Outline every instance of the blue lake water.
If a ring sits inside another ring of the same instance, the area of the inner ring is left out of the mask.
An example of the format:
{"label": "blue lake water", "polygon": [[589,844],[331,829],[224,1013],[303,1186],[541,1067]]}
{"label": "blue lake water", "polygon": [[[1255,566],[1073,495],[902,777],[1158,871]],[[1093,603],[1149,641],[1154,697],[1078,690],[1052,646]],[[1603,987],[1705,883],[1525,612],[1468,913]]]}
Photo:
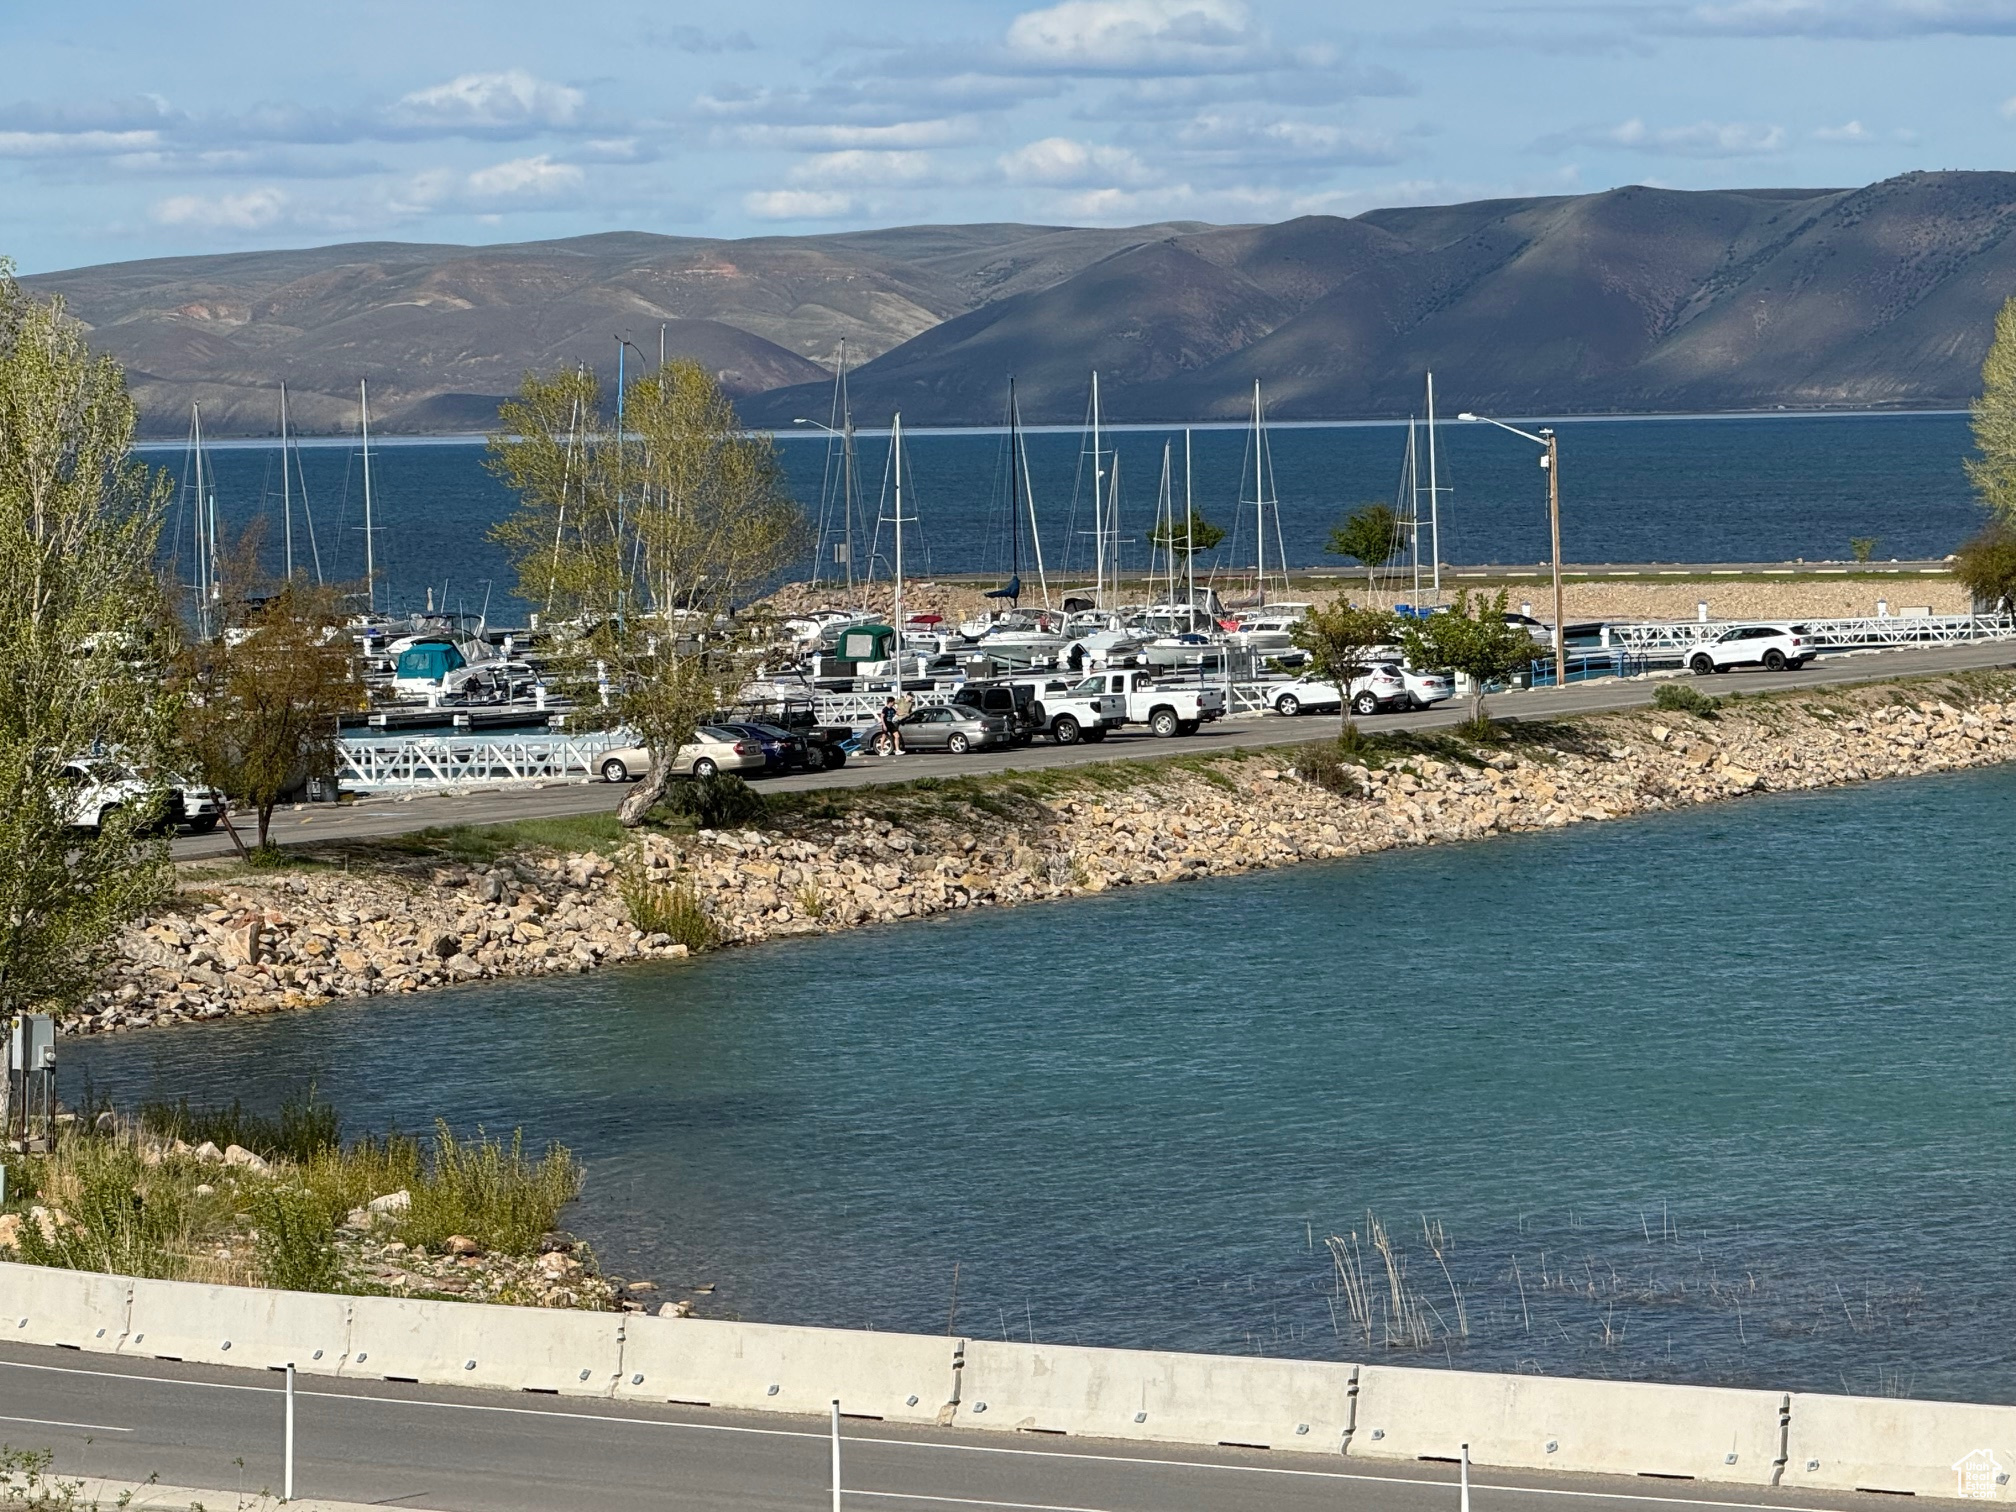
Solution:
{"label": "blue lake water", "polygon": [[[1562,421],[1563,552],[1576,562],[1821,560],[1847,558],[1852,537],[1876,537],[1879,558],[1943,557],[1981,523],[1961,465],[1971,446],[1964,415],[1889,415]],[[430,587],[451,606],[476,611],[490,591],[494,613],[520,614],[508,565],[485,533],[512,508],[510,496],[483,470],[481,445],[449,442],[374,448],[374,518],[382,603],[417,608]],[[1006,571],[1006,438],[995,432],[918,433],[905,442],[913,478],[906,492],[906,568],[916,574]],[[1548,555],[1545,489],[1537,449],[1487,425],[1440,426],[1441,554],[1451,563],[1537,563]],[[1281,426],[1270,433],[1281,547],[1292,567],[1321,565],[1328,527],[1361,502],[1394,499],[1406,444],[1403,426]],[[1026,439],[1047,564],[1089,574],[1092,514],[1077,433],[1038,432]],[[301,465],[326,575],[334,582],[363,576],[362,469],[355,445],[308,444]],[[1236,501],[1252,497],[1247,433],[1236,428],[1195,431],[1191,489],[1200,514],[1234,533],[1218,555],[1250,570],[1256,526]],[[1165,443],[1172,443],[1179,489],[1184,445],[1181,431],[1124,431],[1111,436],[1119,458],[1124,567],[1144,567]],[[220,513],[234,528],[263,513],[269,550],[277,554],[283,537],[278,452],[272,445],[234,444],[212,449]],[[812,517],[819,516],[828,442],[799,431],[779,440],[794,491]],[[865,534],[894,508],[883,496],[887,437],[867,435],[859,443]],[[158,446],[147,458],[181,473],[185,449]],[[310,562],[306,522],[297,519],[297,564]]]}
{"label": "blue lake water", "polygon": [[[586,1160],[590,1186],[572,1220],[618,1274],[716,1286],[709,1309],[756,1319],[1148,1346],[2016,1401],[2016,1295],[2010,1288],[2016,1099],[2005,872],[2016,841],[2016,769],[1741,802],[1652,818],[870,930],[583,978],[498,984],[270,1019],[65,1043],[66,1077],[128,1102],[153,1091],[272,1104],[314,1079],[359,1128],[450,1122],[564,1140]],[[1408,1255],[1408,1281],[1454,1333],[1460,1293],[1469,1334],[1397,1351],[1356,1338],[1322,1240],[1365,1230],[1369,1209]],[[1423,1241],[1423,1219],[1443,1225],[1448,1278]]]}

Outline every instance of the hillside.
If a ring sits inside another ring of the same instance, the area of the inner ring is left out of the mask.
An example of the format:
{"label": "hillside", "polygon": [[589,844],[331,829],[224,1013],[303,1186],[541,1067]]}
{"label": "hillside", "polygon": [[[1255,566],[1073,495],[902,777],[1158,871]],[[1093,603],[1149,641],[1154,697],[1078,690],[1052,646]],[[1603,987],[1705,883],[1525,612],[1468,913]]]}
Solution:
{"label": "hillside", "polygon": [[525,369],[583,360],[611,372],[617,330],[654,357],[661,322],[669,349],[713,368],[757,424],[824,414],[840,339],[858,364],[850,388],[860,422],[995,423],[1012,372],[1030,422],[1077,422],[1093,367],[1115,421],[1238,417],[1261,379],[1281,419],[1400,415],[1417,406],[1422,371],[1434,368],[1452,407],[1562,413],[1961,405],[1975,392],[1993,312],[2016,288],[2016,173],[1915,173],[1861,189],[1677,191],[1632,187],[1596,194],[1390,210],[1239,228],[1180,223],[1103,230],[991,224],[724,241],[624,233],[487,248],[378,244],[119,264],[29,278],[32,288],[62,292],[102,345],[128,363],[150,433],[179,433],[194,397],[218,431],[269,431],[278,379],[287,378],[304,428],[353,425],[356,378],[371,378],[375,414],[388,430],[480,429]]}

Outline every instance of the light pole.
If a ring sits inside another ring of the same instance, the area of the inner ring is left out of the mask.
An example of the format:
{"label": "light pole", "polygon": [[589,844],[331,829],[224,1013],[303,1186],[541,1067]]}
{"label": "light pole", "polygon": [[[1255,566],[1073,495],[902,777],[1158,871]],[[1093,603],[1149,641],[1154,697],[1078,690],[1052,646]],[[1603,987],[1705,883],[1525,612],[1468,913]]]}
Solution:
{"label": "light pole", "polygon": [[1463,411],[1458,418],[1466,422],[1483,421],[1543,447],[1541,464],[1548,474],[1554,613],[1553,633],[1556,687],[1566,687],[1565,641],[1558,475],[1558,441],[1553,428],[1542,428],[1537,434],[1525,431],[1489,417]]}

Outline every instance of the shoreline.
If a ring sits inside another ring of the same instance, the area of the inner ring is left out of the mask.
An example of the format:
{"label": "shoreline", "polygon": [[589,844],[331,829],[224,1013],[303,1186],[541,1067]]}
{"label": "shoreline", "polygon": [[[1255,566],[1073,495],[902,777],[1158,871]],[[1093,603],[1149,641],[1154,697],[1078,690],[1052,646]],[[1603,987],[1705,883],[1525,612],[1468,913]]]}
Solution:
{"label": "shoreline", "polygon": [[627,961],[686,958],[697,949],[817,934],[970,908],[1014,905],[1665,811],[1757,793],[1807,790],[2016,761],[2016,674],[1982,672],[1710,701],[1702,713],[1656,709],[1585,716],[1539,726],[1503,724],[1482,744],[1447,734],[1368,736],[1362,753],[1342,755],[1334,743],[817,792],[757,827],[728,831],[646,829],[614,849],[499,845],[488,857],[411,845],[307,851],[287,870],[188,873],[174,907],[130,925],[105,983],[65,1032],[100,1033],[305,1009],[327,1001],[412,993],[484,979],[585,973]]}

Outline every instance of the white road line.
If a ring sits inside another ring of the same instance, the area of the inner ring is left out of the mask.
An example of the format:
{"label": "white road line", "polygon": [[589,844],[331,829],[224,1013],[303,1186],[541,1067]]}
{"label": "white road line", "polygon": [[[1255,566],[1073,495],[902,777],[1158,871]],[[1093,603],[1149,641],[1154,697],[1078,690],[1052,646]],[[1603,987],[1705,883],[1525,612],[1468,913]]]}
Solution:
{"label": "white road line", "polygon": [[[1449,1479],[1130,1455],[847,1435],[846,1444],[913,1450],[994,1455],[1117,1465],[1445,1489],[1456,1483]],[[373,1395],[369,1393],[302,1391],[297,1386],[296,1397],[397,1408],[426,1408],[511,1416],[524,1416],[720,1434],[827,1441],[828,1432],[756,1427],[661,1418]],[[1842,1512],[1838,1509],[1775,1503],[1491,1483],[1472,1480],[1473,1491],[1710,1509],[1720,1512]],[[182,1378],[0,1360],[0,1368],[274,1395],[285,1388],[201,1381]]]}
{"label": "white road line", "polygon": [[1105,1509],[1059,1504],[1039,1504],[852,1489],[844,1489],[842,1497],[864,1497],[961,1506],[1013,1509],[1017,1512],[1109,1512]]}
{"label": "white road line", "polygon": [[110,1425],[70,1422],[59,1420],[48,1420],[36,1418],[0,1415],[0,1422],[81,1429],[97,1432],[130,1433],[134,1429]]}

